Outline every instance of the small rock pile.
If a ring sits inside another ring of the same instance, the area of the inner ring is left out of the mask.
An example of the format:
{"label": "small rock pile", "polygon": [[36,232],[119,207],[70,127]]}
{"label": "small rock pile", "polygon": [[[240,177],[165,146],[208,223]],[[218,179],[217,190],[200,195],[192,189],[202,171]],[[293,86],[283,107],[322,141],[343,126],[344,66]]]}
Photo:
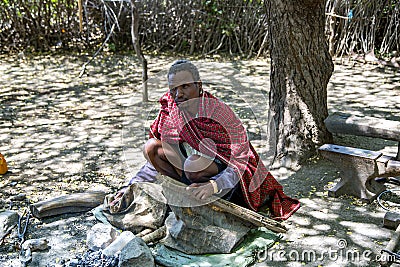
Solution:
{"label": "small rock pile", "polygon": [[[74,255],[68,260],[63,259],[55,263],[46,263],[46,267],[126,267],[130,266],[153,267],[156,265],[151,251],[142,238],[135,236],[132,232],[128,231],[120,232],[110,225],[100,223],[96,223],[87,233],[87,237],[86,241],[88,250],[84,253],[79,255]],[[32,261],[32,252],[42,252],[51,250],[51,246],[46,238],[39,238],[37,239],[29,239],[22,243],[20,249],[19,258],[9,258],[8,255],[0,255],[0,266],[5,261],[10,262],[4,266],[10,266],[15,267],[24,266]],[[0,213],[0,237],[5,238],[15,226],[18,222],[18,213],[14,211],[5,211]]]}
{"label": "small rock pile", "polygon": [[124,231],[120,233],[110,225],[99,223],[94,225],[87,234],[87,240],[88,252],[69,261],[69,267],[127,267],[131,266],[154,267],[155,265],[154,259],[150,249],[142,239],[135,236],[131,231]]}

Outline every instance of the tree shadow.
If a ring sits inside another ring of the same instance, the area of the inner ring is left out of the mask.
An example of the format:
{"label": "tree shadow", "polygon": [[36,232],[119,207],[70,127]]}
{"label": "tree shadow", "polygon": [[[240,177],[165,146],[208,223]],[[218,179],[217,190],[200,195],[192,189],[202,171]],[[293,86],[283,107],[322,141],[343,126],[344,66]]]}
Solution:
{"label": "tree shadow", "polygon": [[[47,56],[21,60],[1,57],[0,64],[2,90],[0,94],[0,151],[5,155],[10,171],[0,179],[0,208],[8,208],[7,198],[20,193],[27,193],[30,203],[74,192],[82,192],[88,190],[105,190],[113,192],[123,185],[145,162],[141,151],[148,134],[147,128],[158,112],[158,99],[166,90],[166,70],[173,60],[168,58],[149,58],[150,79],[149,84],[149,103],[142,103],[140,66],[134,57],[126,56],[120,57],[100,56],[87,68],[87,75],[77,79],[82,65],[86,59],[78,56]],[[320,255],[330,249],[339,251],[338,242],[344,239],[347,243],[341,252],[356,251],[363,252],[370,250],[376,254],[385,246],[393,231],[381,227],[384,211],[374,203],[365,205],[350,197],[330,198],[326,195],[327,188],[339,179],[336,167],[325,159],[312,158],[295,173],[291,173],[286,170],[272,170],[275,177],[282,183],[287,194],[300,199],[302,206],[287,222],[289,230],[282,241],[272,249],[302,252],[310,250]],[[229,105],[242,120],[250,139],[268,167],[271,152],[268,148],[267,131],[268,115],[269,63],[264,61],[246,62],[218,62],[197,61],[206,88]],[[383,73],[364,66],[352,68],[338,64],[328,87],[328,112],[342,111],[357,115],[366,115],[399,120],[400,96],[399,78],[394,73]],[[334,143],[391,153],[397,149],[394,142],[350,136],[337,136]],[[320,265],[327,266],[352,266],[373,266],[374,262],[360,261],[335,262],[327,254]],[[302,261],[281,262],[265,259],[259,266],[294,266],[301,265]],[[305,265],[316,266],[312,262],[305,261]]]}

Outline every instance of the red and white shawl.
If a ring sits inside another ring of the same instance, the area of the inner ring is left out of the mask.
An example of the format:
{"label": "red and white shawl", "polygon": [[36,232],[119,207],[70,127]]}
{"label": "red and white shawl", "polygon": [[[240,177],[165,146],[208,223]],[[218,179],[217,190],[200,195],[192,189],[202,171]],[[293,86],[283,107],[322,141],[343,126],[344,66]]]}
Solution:
{"label": "red and white shawl", "polygon": [[179,109],[169,93],[164,94],[159,100],[161,107],[157,117],[150,127],[150,138],[154,137],[168,143],[175,143],[186,142],[192,147],[198,151],[209,156],[218,158],[234,169],[240,178],[241,189],[246,202],[252,210],[257,211],[269,196],[270,200],[267,204],[274,218],[280,220],[284,220],[291,216],[300,206],[299,200],[288,197],[283,192],[283,188],[267,169],[252,146],[247,137],[246,131],[240,120],[228,106],[208,92],[204,92],[198,101],[199,109],[196,117],[191,118],[187,113]]}

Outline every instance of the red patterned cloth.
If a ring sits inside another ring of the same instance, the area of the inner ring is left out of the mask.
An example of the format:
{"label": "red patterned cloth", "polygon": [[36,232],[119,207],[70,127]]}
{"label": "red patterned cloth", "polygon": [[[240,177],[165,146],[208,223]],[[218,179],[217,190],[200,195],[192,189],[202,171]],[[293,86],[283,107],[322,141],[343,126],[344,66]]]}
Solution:
{"label": "red patterned cloth", "polygon": [[160,98],[161,109],[157,117],[150,127],[150,138],[154,137],[168,143],[175,143],[186,142],[192,147],[198,151],[211,157],[216,157],[230,166],[234,168],[240,179],[241,188],[246,202],[252,210],[257,211],[264,203],[268,196],[270,200],[266,203],[275,219],[286,219],[292,215],[300,206],[299,201],[284,195],[282,187],[270,173],[265,166],[252,146],[247,137],[246,131],[240,120],[227,105],[207,92],[204,92],[202,96],[193,104],[199,105],[198,113],[194,117],[181,109],[179,109],[168,92]]}

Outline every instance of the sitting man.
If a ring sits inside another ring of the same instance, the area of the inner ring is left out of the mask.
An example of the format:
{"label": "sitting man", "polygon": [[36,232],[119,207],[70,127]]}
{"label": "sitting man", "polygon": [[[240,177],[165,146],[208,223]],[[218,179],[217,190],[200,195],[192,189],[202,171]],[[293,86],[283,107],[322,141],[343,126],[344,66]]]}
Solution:
{"label": "sitting man", "polygon": [[285,195],[282,187],[269,172],[250,143],[247,136],[246,131],[241,122],[229,107],[223,102],[204,90],[196,66],[187,60],[178,60],[171,65],[168,74],[169,91],[164,94],[160,100],[161,107],[157,117],[150,127],[150,137],[144,147],[144,154],[147,162],[130,182],[154,181],[158,172],[187,184],[186,190],[191,191],[192,195],[199,199],[206,199],[213,195],[217,195],[235,203],[256,211],[263,205],[267,205],[274,219],[286,219],[298,209],[300,205],[298,201]]}

